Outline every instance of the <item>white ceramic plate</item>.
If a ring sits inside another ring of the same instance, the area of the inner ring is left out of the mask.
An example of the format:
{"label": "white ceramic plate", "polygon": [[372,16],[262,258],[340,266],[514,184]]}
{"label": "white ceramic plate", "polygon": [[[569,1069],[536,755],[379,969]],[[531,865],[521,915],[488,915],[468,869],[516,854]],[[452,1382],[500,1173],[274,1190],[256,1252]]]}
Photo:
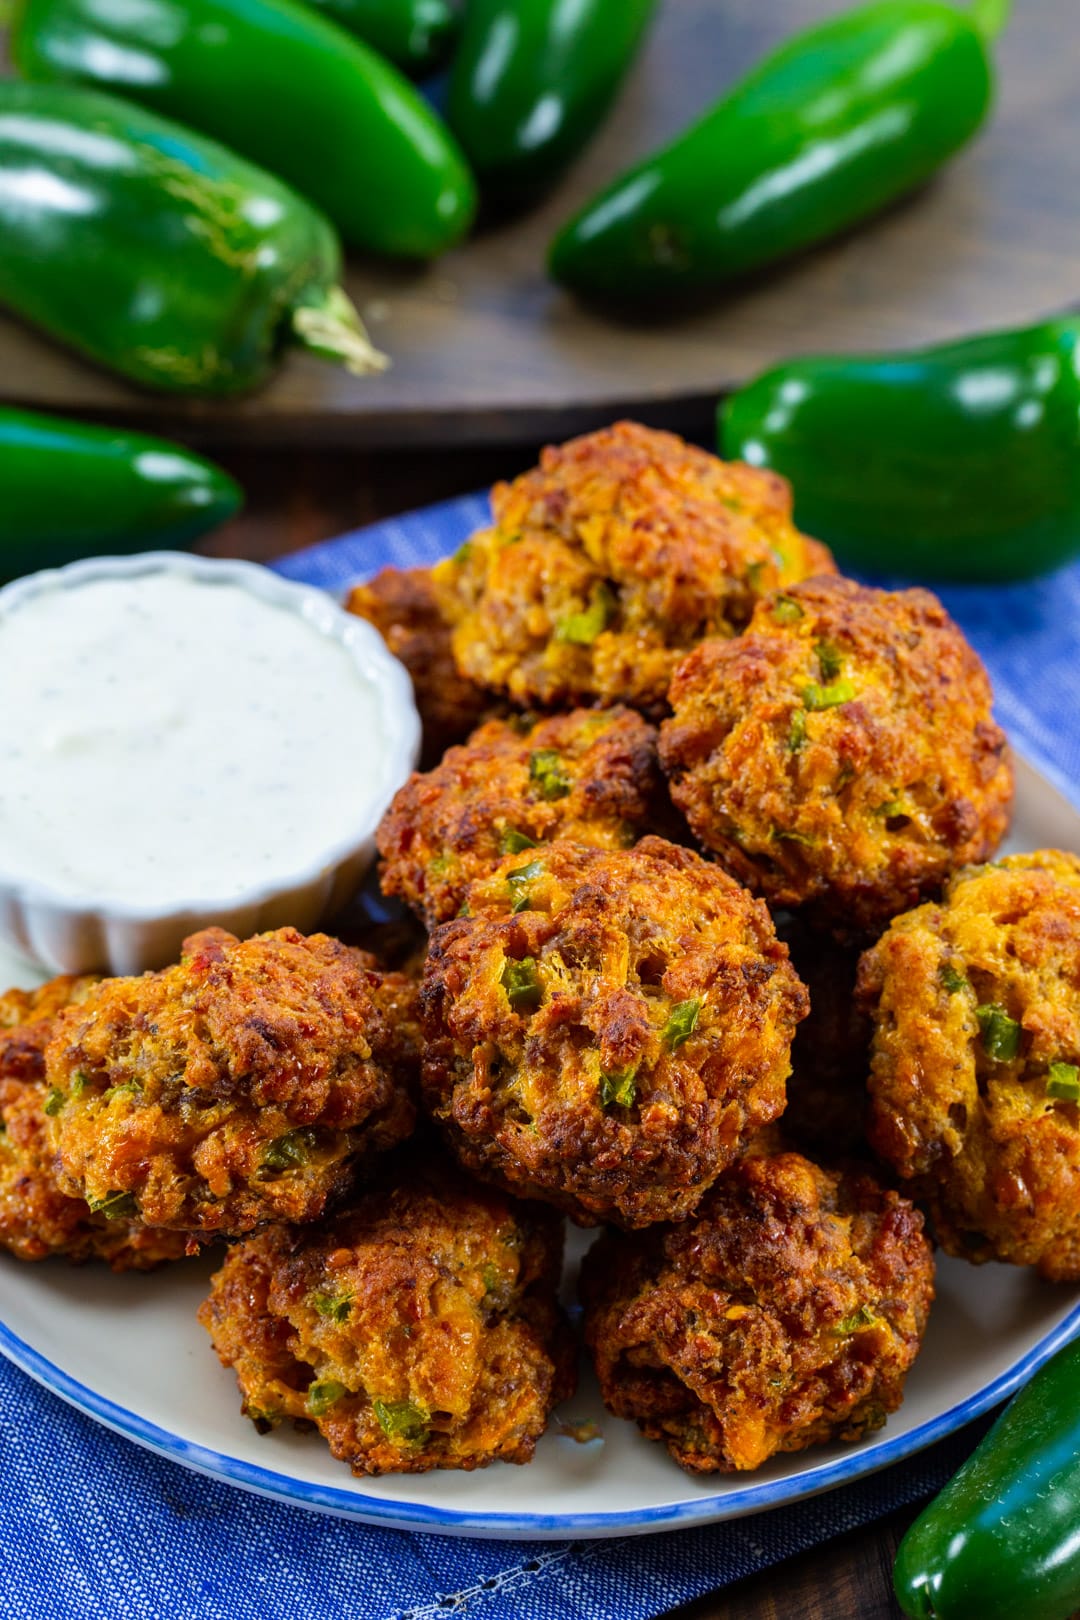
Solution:
{"label": "white ceramic plate", "polygon": [[[597,1422],[603,1438],[586,1444],[549,1432],[528,1468],[497,1465],[473,1474],[436,1473],[355,1481],[315,1435],[282,1430],[261,1437],[240,1413],[235,1379],[217,1361],[195,1316],[214,1262],[206,1257],[145,1277],[49,1263],[28,1267],[3,1254],[0,1259],[0,1351],[57,1394],[121,1434],[192,1468],[301,1506],[392,1526],[524,1539],[626,1535],[705,1523],[778,1506],[854,1480],[943,1437],[1005,1397],[1080,1326],[1080,1288],[1043,1285],[1027,1272],[995,1264],[977,1268],[947,1258],[939,1263],[938,1292],[924,1349],[908,1382],[906,1400],[884,1430],[857,1446],[836,1446],[778,1459],[755,1475],[693,1480],[631,1425],[606,1415],[590,1376],[562,1415]],[[1020,762],[1016,821],[1009,848],[1080,847],[1080,815],[1032,767]],[[23,964],[0,962],[0,980],[31,983],[35,975]],[[575,1238],[569,1274],[589,1238]]]}

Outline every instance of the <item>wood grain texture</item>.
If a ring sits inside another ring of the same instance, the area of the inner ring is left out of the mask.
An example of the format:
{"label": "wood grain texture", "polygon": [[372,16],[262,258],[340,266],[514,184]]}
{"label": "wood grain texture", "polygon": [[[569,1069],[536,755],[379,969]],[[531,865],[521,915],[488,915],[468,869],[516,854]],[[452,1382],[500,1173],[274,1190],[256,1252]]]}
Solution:
{"label": "wood grain texture", "polygon": [[996,117],[987,131],[934,184],[872,224],[710,306],[663,322],[628,326],[590,312],[545,280],[543,251],[556,225],[604,181],[688,122],[766,50],[790,32],[845,8],[849,0],[664,0],[654,32],[606,128],[543,207],[515,222],[488,228],[437,265],[421,270],[353,262],[347,283],[395,366],[381,379],[356,380],[304,355],[290,355],[275,380],[258,395],[225,405],[144,395],[72,358],[13,321],[0,317],[0,398],[171,430],[203,442],[295,443],[370,446],[530,441],[595,426],[626,410],[703,435],[716,393],[781,357],[810,349],[856,349],[916,344],[1040,316],[1077,302],[1080,250],[1080,97],[1075,93],[1080,46],[1075,0],[1021,0],[999,52],[1002,86]]}

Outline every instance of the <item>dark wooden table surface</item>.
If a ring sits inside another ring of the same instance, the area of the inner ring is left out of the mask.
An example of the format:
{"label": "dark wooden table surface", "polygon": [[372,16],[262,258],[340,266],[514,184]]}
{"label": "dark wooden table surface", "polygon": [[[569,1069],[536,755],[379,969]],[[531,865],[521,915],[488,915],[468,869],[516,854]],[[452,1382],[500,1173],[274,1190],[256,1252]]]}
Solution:
{"label": "dark wooden table surface", "polygon": [[[502,450],[366,454],[339,451],[245,451],[219,456],[250,492],[246,512],[206,540],[202,550],[263,561],[398,512],[488,485],[500,476],[511,476],[528,463],[529,453],[519,447]],[[897,1544],[913,1513],[908,1509],[877,1524],[828,1543],[782,1565],[676,1611],[679,1620],[894,1620],[901,1612],[891,1597],[890,1571]]]}

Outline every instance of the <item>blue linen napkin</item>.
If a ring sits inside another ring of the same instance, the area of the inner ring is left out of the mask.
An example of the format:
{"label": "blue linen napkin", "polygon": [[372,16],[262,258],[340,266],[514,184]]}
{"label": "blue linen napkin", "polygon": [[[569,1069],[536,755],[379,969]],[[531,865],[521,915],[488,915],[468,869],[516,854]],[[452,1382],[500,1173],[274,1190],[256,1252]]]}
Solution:
{"label": "blue linen napkin", "polygon": [[[953,1472],[986,1425],[982,1421],[908,1461],[857,1484],[788,1508],[718,1526],[620,1541],[564,1543],[476,1541],[378,1529],[304,1512],[207,1480],[118,1439],[0,1361],[0,1612],[9,1620],[433,1620],[449,1614],[484,1620],[645,1620],[932,1493]],[[1080,565],[1036,584],[1006,589],[954,588],[940,593],[991,668],[1002,721],[1049,778],[1080,805]],[[281,561],[280,573],[336,592],[381,565],[426,563],[447,552],[488,517],[485,499],[469,497],[374,526]]]}

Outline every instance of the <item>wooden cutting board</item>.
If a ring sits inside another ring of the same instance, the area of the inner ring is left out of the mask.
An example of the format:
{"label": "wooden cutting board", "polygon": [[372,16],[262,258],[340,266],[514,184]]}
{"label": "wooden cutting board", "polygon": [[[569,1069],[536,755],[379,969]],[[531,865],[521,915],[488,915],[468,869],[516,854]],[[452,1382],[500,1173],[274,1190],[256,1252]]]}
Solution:
{"label": "wooden cutting board", "polygon": [[206,442],[413,445],[531,441],[593,426],[625,411],[703,432],[717,394],[777,359],[802,351],[905,346],[1032,319],[1080,301],[1080,25],[1077,0],[1016,0],[1015,18],[999,50],[1002,88],[995,120],[979,141],[923,192],[839,242],[765,276],[739,294],[665,321],[627,325],[586,310],[544,277],[544,248],[558,223],[599,185],[688,122],[767,49],[791,32],[845,8],[841,0],[663,0],[653,34],[604,130],[544,206],[516,222],[488,228],[431,268],[412,270],[353,261],[347,285],[395,365],[385,377],[358,380],[306,356],[291,354],[272,383],[256,395],[223,405],[147,395],[69,356],[16,322],[0,316],[0,399],[171,431]]}

